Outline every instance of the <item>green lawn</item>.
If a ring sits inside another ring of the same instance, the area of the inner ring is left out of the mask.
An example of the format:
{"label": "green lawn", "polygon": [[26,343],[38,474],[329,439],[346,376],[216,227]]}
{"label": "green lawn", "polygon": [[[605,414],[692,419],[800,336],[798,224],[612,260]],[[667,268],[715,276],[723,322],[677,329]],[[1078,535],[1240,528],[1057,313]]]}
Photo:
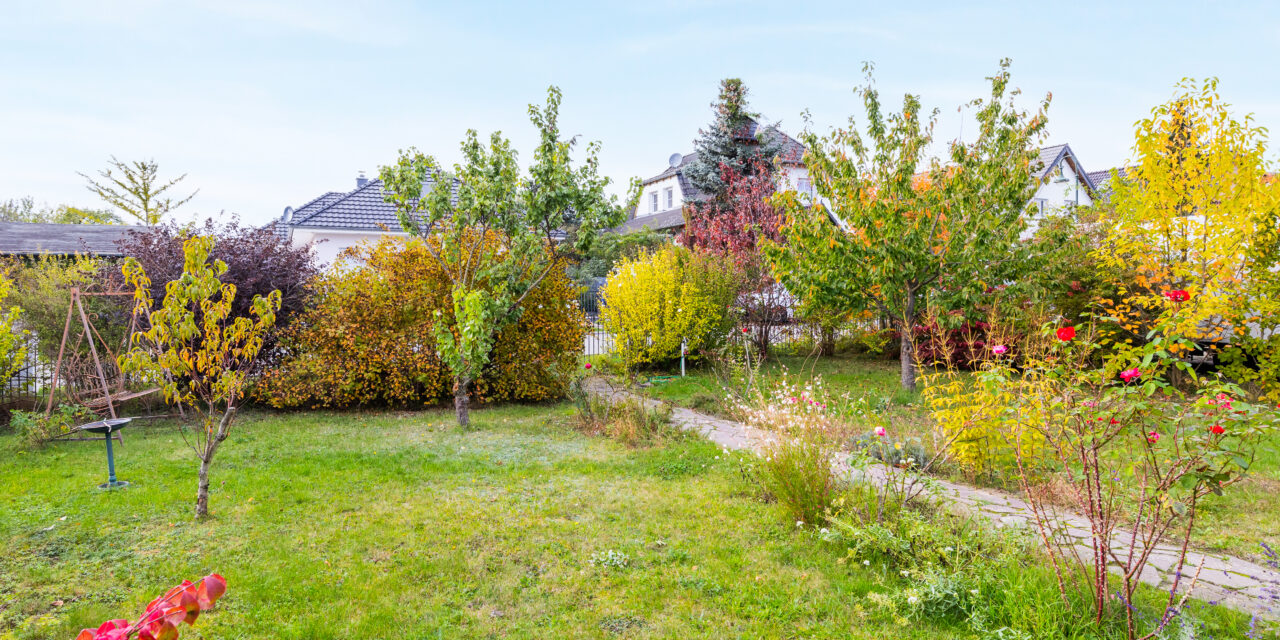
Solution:
{"label": "green lawn", "polygon": [[[1257,560],[1262,558],[1261,542],[1280,550],[1280,440],[1263,447],[1249,477],[1222,497],[1210,496],[1202,503],[1194,543],[1201,549],[1221,551]],[[785,372],[803,378],[821,375],[830,391],[836,394],[850,393],[854,397],[863,395],[879,399],[896,432],[918,437],[925,442],[941,442],[920,404],[919,394],[901,391],[896,361],[859,356],[839,356],[827,358],[808,358],[783,356],[771,360],[762,367],[761,374],[767,379]],[[645,391],[658,399],[710,413],[726,415],[729,405],[718,400],[723,396],[720,384],[714,375],[705,368],[689,368],[687,376],[652,385]],[[964,478],[945,466],[941,471],[952,479],[1016,490],[1014,478]]]}
{"label": "green lawn", "polygon": [[[488,409],[474,412],[474,430],[463,433],[448,425],[448,412],[247,414],[220,451],[213,474],[212,521],[196,524],[190,519],[197,467],[171,424],[131,427],[118,458],[119,475],[134,486],[106,494],[93,488],[105,476],[103,447],[89,443],[64,443],[25,453],[13,436],[0,436],[0,638],[67,638],[110,617],[135,616],[167,586],[216,570],[228,579],[230,589],[215,611],[197,622],[206,638],[517,638],[680,637],[945,638],[962,636],[927,623],[898,624],[863,620],[856,602],[887,579],[879,572],[837,565],[840,550],[784,523],[777,506],[764,503],[740,481],[736,468],[705,442],[688,440],[648,449],[628,449],[610,440],[583,436],[564,426],[565,407]],[[591,561],[612,551],[626,555],[628,567],[609,567]]]}

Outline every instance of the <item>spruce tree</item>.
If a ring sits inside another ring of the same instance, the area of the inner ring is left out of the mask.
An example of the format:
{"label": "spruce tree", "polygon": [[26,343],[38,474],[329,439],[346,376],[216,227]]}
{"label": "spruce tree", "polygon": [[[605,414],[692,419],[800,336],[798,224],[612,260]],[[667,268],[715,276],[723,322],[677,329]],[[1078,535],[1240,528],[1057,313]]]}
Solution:
{"label": "spruce tree", "polygon": [[772,171],[774,158],[782,151],[784,136],[773,126],[761,127],[752,135],[752,127],[759,115],[748,110],[747,89],[739,78],[728,78],[721,81],[719,99],[713,105],[715,117],[708,129],[700,129],[695,145],[696,157],[684,171],[685,177],[709,199],[722,200],[729,189],[721,165],[725,165],[736,175],[750,175],[759,167]]}

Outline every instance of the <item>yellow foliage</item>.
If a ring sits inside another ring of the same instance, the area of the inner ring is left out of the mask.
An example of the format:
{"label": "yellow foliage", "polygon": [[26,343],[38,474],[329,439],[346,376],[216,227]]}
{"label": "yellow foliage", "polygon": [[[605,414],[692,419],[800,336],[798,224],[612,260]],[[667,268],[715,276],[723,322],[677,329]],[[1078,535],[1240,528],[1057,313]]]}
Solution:
{"label": "yellow foliage", "polygon": [[669,246],[621,262],[612,271],[602,291],[604,305],[601,315],[604,325],[613,336],[613,347],[628,369],[641,365],[657,363],[679,357],[682,340],[687,340],[688,353],[717,346],[731,327],[730,309],[736,294],[732,271],[717,263],[713,257],[677,246]]}
{"label": "yellow foliage", "polygon": [[1265,131],[1253,123],[1251,115],[1235,120],[1217,93],[1216,81],[1185,81],[1172,101],[1155,109],[1151,117],[1139,122],[1135,145],[1136,163],[1113,181],[1114,189],[1101,219],[1109,233],[1097,256],[1104,273],[1119,283],[1128,278],[1128,287],[1119,287],[1120,299],[1103,301],[1104,311],[1120,320],[1121,328],[1141,338],[1162,308],[1171,303],[1163,294],[1174,289],[1189,292],[1189,311],[1175,332],[1205,340],[1222,339],[1244,323],[1242,316],[1250,307],[1247,283],[1273,265],[1262,265],[1249,259],[1249,246],[1275,222],[1271,214],[1280,202],[1280,191],[1267,179],[1263,159]]}
{"label": "yellow foliage", "polygon": [[[1042,458],[1046,444],[1043,434],[1032,426],[1046,424],[1047,409],[1040,405],[1033,405],[1029,411],[1013,412],[1009,408],[1019,404],[1017,393],[1034,394],[1038,391],[1049,391],[1048,386],[1029,379],[1022,379],[1017,389],[996,384],[985,384],[974,378],[962,377],[953,371],[931,375],[926,381],[922,398],[934,422],[950,444],[949,450],[954,460],[969,472],[981,474],[1015,470],[1017,465],[1016,450],[1021,452],[1025,463],[1033,465]],[[1038,385],[1046,388],[1040,390],[1025,387]]]}

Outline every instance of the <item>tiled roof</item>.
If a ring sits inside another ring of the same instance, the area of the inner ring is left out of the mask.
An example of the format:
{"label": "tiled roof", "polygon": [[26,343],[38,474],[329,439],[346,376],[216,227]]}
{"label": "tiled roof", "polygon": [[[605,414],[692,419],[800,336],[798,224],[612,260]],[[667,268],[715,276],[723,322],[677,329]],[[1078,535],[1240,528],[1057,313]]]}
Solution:
{"label": "tiled roof", "polygon": [[[303,205],[294,212],[289,226],[293,227],[400,232],[402,228],[394,205],[385,200],[381,180],[374,179],[348,193],[329,192]],[[423,190],[431,188],[433,180],[428,178]]]}
{"label": "tiled roof", "polygon": [[1112,178],[1112,173],[1116,172],[1121,176],[1125,176],[1130,170],[1126,167],[1119,167],[1119,168],[1090,172],[1087,174],[1090,180],[1099,191],[1110,191],[1110,185]]}
{"label": "tiled roof", "polygon": [[611,230],[616,233],[628,233],[647,228],[654,231],[662,231],[681,228],[685,223],[682,208],[677,207],[659,213],[632,218]]}
{"label": "tiled roof", "polygon": [[394,205],[385,201],[381,180],[371,181],[347,194],[326,194],[309,202],[296,210],[290,223],[293,227],[354,229],[375,231],[384,229],[400,230],[400,223]]}
{"label": "tiled roof", "polygon": [[69,224],[41,223],[0,222],[0,255],[38,255],[42,254],[71,255],[78,253],[108,257],[119,257],[123,255],[115,243],[132,231],[143,231],[147,227],[122,225]]}
{"label": "tiled roof", "polygon": [[1062,144],[1040,148],[1037,163],[1038,168],[1034,175],[1038,178],[1043,179],[1067,151],[1069,147],[1067,144]]}
{"label": "tiled roof", "polygon": [[[290,221],[285,227],[298,227],[316,229],[334,229],[399,233],[403,230],[394,205],[384,199],[385,192],[380,180],[374,179],[348,193],[331,192],[314,199],[295,210]],[[560,229],[549,234],[553,240],[564,240],[568,235]],[[428,178],[423,187],[424,192],[433,187],[434,179]],[[455,180],[453,192],[456,198],[459,183]]]}

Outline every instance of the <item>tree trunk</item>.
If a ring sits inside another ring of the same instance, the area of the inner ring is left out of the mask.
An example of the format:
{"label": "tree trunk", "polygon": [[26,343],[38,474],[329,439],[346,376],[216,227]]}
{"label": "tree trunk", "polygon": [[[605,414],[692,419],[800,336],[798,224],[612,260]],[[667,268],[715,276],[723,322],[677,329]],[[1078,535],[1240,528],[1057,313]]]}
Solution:
{"label": "tree trunk", "polygon": [[208,517],[208,502],[209,472],[211,463],[211,459],[202,457],[199,469],[199,475],[195,514],[197,519],[202,519]]}
{"label": "tree trunk", "polygon": [[470,380],[463,378],[461,379],[455,379],[454,389],[455,409],[458,426],[464,428],[469,428],[469,390]]}
{"label": "tree trunk", "polygon": [[905,312],[901,322],[900,331],[900,363],[901,369],[900,378],[902,389],[912,392],[916,391],[916,375],[914,345],[915,307],[915,301],[914,290],[908,289],[906,296]]}
{"label": "tree trunk", "polygon": [[900,376],[901,387],[905,390],[910,391],[916,391],[916,376],[913,345],[910,334],[908,333],[909,329],[905,329],[900,332],[900,365],[901,369]]}
{"label": "tree trunk", "polygon": [[214,456],[221,443],[225,440],[229,433],[229,429],[236,410],[235,406],[228,406],[221,419],[215,433],[211,435],[205,443],[205,449],[200,457],[201,462],[198,477],[198,485],[196,505],[196,519],[205,519],[208,515],[209,485],[209,473]]}
{"label": "tree trunk", "polygon": [[819,327],[820,342],[819,345],[820,355],[829,357],[835,355],[836,340],[835,335],[836,332],[834,328]]}

